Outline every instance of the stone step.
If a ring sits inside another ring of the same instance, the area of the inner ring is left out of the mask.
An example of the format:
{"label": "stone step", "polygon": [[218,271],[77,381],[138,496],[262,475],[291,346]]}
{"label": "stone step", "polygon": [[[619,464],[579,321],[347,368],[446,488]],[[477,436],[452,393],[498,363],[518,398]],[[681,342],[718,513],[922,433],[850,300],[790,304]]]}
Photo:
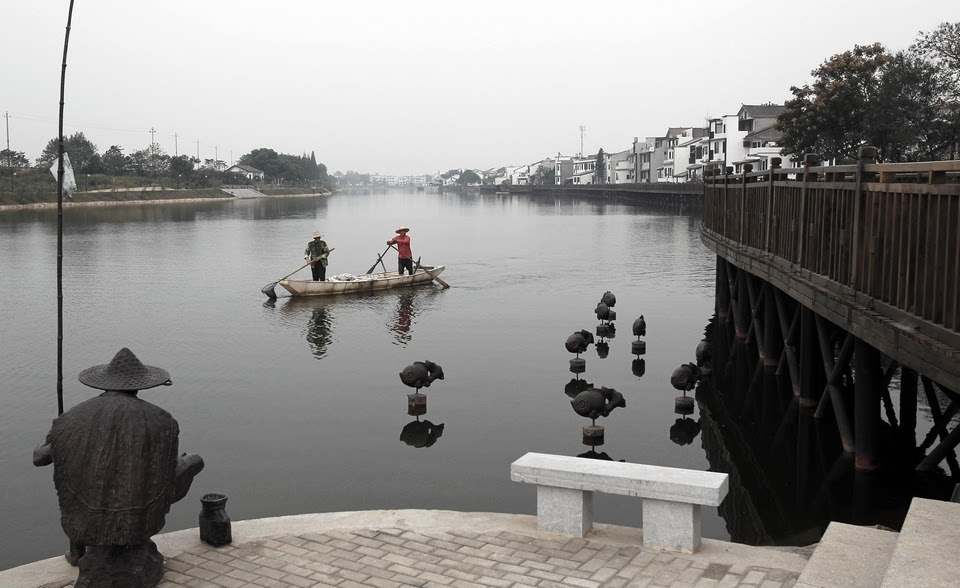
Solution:
{"label": "stone step", "polygon": [[880,585],[897,542],[898,533],[867,527],[863,527],[833,522],[829,526],[797,581],[796,588],[830,587],[855,588],[874,588]]}
{"label": "stone step", "polygon": [[266,195],[253,188],[221,188],[221,190],[235,197],[243,199],[246,198],[259,198],[266,197]]}
{"label": "stone step", "polygon": [[882,583],[882,587],[889,588],[943,586],[956,586],[960,581],[960,504],[918,498],[914,498],[904,522]]}

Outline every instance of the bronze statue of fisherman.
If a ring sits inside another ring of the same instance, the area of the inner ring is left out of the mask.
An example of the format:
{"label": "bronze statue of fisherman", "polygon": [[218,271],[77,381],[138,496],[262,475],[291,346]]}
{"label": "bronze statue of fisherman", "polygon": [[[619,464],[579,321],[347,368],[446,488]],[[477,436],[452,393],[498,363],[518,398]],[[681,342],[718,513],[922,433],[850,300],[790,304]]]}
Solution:
{"label": "bronze statue of fisherman", "polygon": [[142,364],[129,349],[123,348],[109,364],[94,366],[79,373],[80,383],[106,392],[73,407],[55,420],[45,440],[34,451],[35,466],[54,465],[54,480],[58,495],[62,526],[72,545],[67,560],[81,568],[75,588],[145,588],[157,585],[163,574],[163,558],[150,538],[162,529],[171,505],[185,496],[194,477],[204,468],[200,455],[178,455],[179,424],[168,412],[137,397],[137,391],[171,383],[169,373],[163,369]]}

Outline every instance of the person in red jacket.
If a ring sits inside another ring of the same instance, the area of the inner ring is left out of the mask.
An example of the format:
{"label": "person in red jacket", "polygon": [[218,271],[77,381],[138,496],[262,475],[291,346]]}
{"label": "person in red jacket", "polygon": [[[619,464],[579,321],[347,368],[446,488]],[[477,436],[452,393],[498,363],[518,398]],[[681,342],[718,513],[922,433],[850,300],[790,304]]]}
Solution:
{"label": "person in red jacket", "polygon": [[405,267],[411,276],[414,271],[412,253],[410,246],[410,237],[408,236],[409,228],[402,225],[395,231],[399,235],[386,243],[389,245],[396,245],[398,252],[398,271],[400,275],[403,275]]}

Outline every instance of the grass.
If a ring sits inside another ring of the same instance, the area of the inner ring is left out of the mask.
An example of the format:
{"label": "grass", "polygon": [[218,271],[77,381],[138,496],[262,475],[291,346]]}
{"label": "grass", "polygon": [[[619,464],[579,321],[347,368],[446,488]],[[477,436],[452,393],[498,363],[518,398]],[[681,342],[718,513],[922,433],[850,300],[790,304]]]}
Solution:
{"label": "grass", "polygon": [[[214,177],[194,177],[191,184],[180,183],[187,189],[176,189],[179,184],[170,178],[152,178],[132,176],[113,176],[101,174],[81,174],[77,179],[81,191],[74,194],[73,202],[116,201],[142,201],[199,198],[223,198],[229,196],[216,188],[222,180]],[[35,169],[28,172],[21,170],[12,179],[5,169],[0,175],[0,205],[9,205],[57,202],[56,181],[48,171]],[[259,187],[263,193],[270,195],[292,195],[317,193],[320,188],[286,186],[282,187]],[[165,190],[142,192],[140,187],[163,187]],[[83,190],[120,190],[116,192],[83,193]]]}

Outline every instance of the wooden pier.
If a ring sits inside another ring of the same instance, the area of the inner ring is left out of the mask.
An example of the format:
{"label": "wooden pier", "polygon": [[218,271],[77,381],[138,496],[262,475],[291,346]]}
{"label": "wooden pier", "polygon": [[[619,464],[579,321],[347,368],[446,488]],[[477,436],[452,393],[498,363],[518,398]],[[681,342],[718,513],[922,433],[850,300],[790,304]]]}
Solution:
{"label": "wooden pier", "polygon": [[[954,450],[960,440],[960,425],[949,430],[960,404],[960,298],[960,161],[876,164],[876,149],[864,146],[855,165],[823,166],[815,155],[806,155],[802,168],[781,169],[775,159],[771,169],[735,175],[717,170],[705,174],[702,241],[717,254],[717,317],[734,322],[738,337],[756,344],[764,368],[789,374],[799,404],[822,418],[832,412],[846,452],[854,454],[857,469],[873,470],[883,463],[878,437],[881,427],[895,427],[906,435],[916,427],[917,393],[924,393],[930,406],[935,434],[919,447],[928,454],[919,451],[917,469],[931,469],[946,458],[955,477],[960,477]],[[891,402],[890,387],[899,389],[899,418]]]}

